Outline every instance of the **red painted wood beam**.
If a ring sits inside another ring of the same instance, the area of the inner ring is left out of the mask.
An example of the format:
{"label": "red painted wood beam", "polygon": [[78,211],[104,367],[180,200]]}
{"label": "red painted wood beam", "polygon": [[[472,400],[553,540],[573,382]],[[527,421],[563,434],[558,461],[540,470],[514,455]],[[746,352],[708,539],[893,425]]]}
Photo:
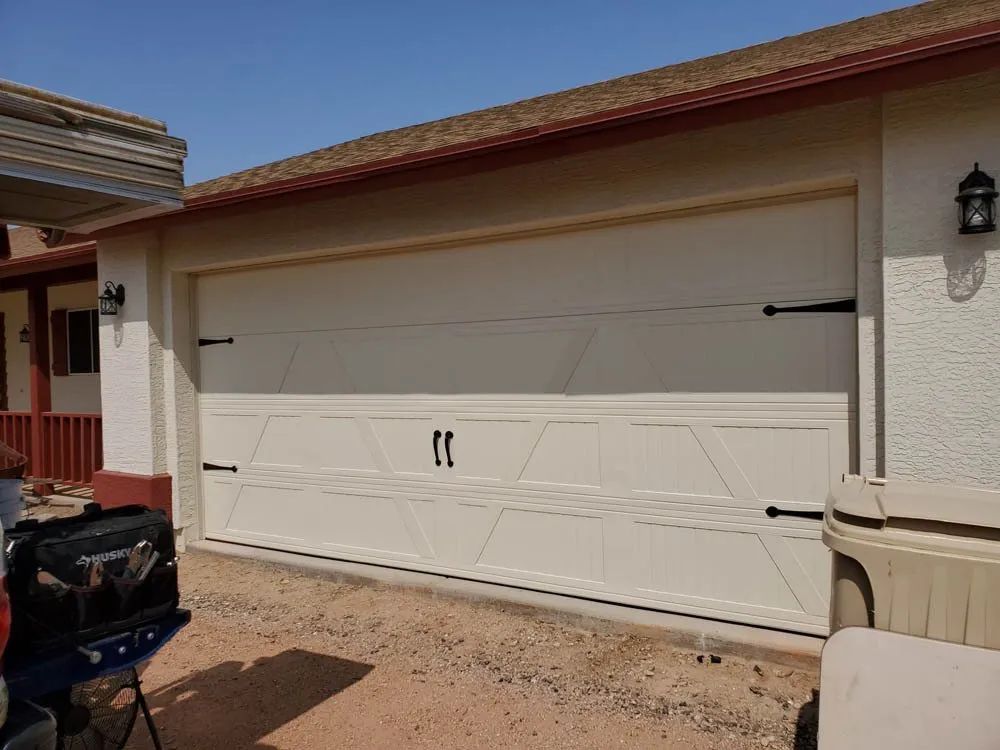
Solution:
{"label": "red painted wood beam", "polygon": [[57,249],[31,256],[15,258],[0,262],[0,278],[12,277],[85,265],[92,265],[96,267],[96,243],[91,242],[85,245],[63,249]]}
{"label": "red painted wood beam", "polygon": [[[91,262],[84,264],[44,271],[39,271],[13,276],[4,276],[0,272],[0,291],[7,291],[23,289],[30,289],[37,286],[55,286],[86,281],[97,281],[97,267],[96,263]],[[95,284],[95,301],[98,291]]]}
{"label": "red painted wood beam", "polygon": [[[31,409],[31,459],[32,473],[38,477],[45,471],[45,433],[43,419],[43,413],[51,411],[51,391],[48,304],[48,288],[43,283],[28,288],[28,318],[30,334],[29,353],[29,374]],[[51,485],[35,485],[35,495],[51,494],[52,489]]]}

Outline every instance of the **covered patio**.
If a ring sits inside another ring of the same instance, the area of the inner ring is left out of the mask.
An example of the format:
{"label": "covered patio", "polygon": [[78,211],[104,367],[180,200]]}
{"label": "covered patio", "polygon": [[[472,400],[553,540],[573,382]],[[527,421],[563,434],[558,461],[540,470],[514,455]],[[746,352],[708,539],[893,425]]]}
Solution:
{"label": "covered patio", "polygon": [[[27,477],[36,494],[50,494],[56,488],[93,486],[96,471],[99,486],[105,476],[126,486],[118,498],[98,487],[97,500],[112,503],[141,501],[132,484],[133,474],[102,471],[104,464],[100,362],[98,329],[97,248],[91,233],[182,208],[184,141],[169,135],[164,122],[0,79],[0,266],[0,439],[29,458]],[[101,311],[113,315],[124,301],[123,286],[103,303]],[[159,481],[169,491],[169,474]]]}
{"label": "covered patio", "polygon": [[97,268],[95,243],[89,242],[49,249],[35,228],[20,227],[9,231],[10,259],[0,260],[0,440],[29,458],[25,483],[33,485],[36,496],[91,485],[94,472],[103,466],[100,384],[100,362],[96,332],[97,318]]}

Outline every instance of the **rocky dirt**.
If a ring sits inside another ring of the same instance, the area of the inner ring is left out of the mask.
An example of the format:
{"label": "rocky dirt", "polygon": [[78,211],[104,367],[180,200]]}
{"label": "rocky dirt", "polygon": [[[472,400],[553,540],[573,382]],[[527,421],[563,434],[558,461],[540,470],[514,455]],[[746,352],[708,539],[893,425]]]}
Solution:
{"label": "rocky dirt", "polygon": [[[441,597],[419,590],[337,580],[275,565],[201,553],[186,553],[181,561],[183,605],[193,610],[193,622],[150,665],[142,678],[167,748],[190,750],[297,750],[301,748],[607,748],[611,747],[684,749],[814,748],[817,674],[813,663],[776,664],[725,653],[717,663],[711,655],[682,647],[669,633],[576,618],[509,605]],[[150,748],[145,729],[138,724],[128,749]]]}

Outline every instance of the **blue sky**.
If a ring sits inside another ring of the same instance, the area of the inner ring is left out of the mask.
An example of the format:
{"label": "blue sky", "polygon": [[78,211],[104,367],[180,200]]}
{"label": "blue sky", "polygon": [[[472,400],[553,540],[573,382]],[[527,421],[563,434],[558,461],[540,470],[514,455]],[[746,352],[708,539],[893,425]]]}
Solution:
{"label": "blue sky", "polygon": [[371,133],[597,81],[764,41],[909,4],[891,0],[715,0],[711,2],[660,0],[508,0],[504,3],[445,0],[369,0],[365,2],[302,0],[170,0],[0,0],[0,77],[167,120],[171,132],[189,141],[188,184]]}

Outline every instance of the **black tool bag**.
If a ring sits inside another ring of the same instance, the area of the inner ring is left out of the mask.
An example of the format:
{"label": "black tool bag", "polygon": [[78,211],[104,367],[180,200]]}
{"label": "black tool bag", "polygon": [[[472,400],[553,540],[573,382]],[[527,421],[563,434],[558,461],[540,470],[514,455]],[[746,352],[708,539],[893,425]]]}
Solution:
{"label": "black tool bag", "polygon": [[163,617],[176,610],[179,597],[173,531],[165,512],[135,505],[104,510],[97,504],[88,504],[79,516],[42,522],[22,521],[6,534],[8,582],[13,617],[10,650],[20,653],[80,645]]}

